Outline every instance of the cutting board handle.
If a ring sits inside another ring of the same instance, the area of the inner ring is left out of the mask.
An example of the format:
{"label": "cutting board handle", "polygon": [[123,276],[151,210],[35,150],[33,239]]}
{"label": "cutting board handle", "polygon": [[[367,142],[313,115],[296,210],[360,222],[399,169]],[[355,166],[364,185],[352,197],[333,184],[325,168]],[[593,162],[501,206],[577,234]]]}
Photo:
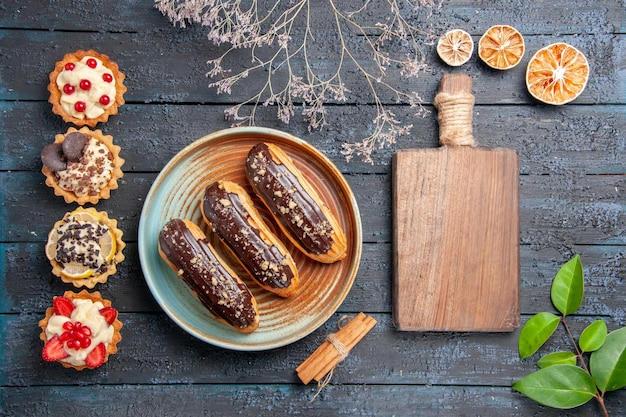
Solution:
{"label": "cutting board handle", "polygon": [[445,74],[440,81],[438,92],[435,97],[434,104],[438,111],[439,133],[439,141],[442,146],[476,146],[473,136],[472,121],[474,98],[472,94],[472,78],[467,74]]}

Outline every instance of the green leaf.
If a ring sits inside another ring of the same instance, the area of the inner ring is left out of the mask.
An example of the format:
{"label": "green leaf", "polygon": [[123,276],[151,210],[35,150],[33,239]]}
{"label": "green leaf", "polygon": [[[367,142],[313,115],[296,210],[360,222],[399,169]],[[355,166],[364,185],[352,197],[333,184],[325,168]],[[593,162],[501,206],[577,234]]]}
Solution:
{"label": "green leaf", "polygon": [[590,363],[590,370],[598,388],[602,393],[617,390],[626,387],[626,326],[609,333],[602,347],[591,354]]}
{"label": "green leaf", "polygon": [[551,366],[561,364],[565,364],[576,365],[577,361],[577,357],[573,352],[563,351],[554,352],[544,356],[537,361],[537,365],[541,368],[545,368]]}
{"label": "green leaf", "polygon": [[521,359],[528,357],[535,353],[550,337],[554,332],[558,326],[560,318],[552,313],[542,312],[531,317],[524,325],[520,333],[518,344],[519,353]]}
{"label": "green leaf", "polygon": [[575,255],[572,259],[564,264],[557,273],[553,281],[551,288],[551,298],[555,308],[565,316],[573,313],[578,310],[583,301],[584,286],[583,267],[579,255]]}
{"label": "green leaf", "polygon": [[597,320],[584,329],[580,336],[579,343],[580,349],[584,352],[591,352],[595,351],[601,347],[604,343],[606,339],[607,335],[607,327],[606,323],[602,320]]}
{"label": "green leaf", "polygon": [[537,402],[550,407],[562,409],[570,409],[584,404],[595,397],[595,385],[593,380],[590,375],[577,366],[565,364],[560,364],[541,369],[527,376],[513,384],[513,389],[527,396]]}

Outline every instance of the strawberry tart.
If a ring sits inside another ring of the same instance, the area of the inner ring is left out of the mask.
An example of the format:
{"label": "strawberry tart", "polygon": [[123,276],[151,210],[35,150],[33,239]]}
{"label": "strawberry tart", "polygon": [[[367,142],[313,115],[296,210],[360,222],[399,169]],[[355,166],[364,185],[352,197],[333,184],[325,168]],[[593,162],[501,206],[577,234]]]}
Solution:
{"label": "strawberry tart", "polygon": [[109,355],[117,353],[117,344],[122,339],[120,331],[123,325],[118,319],[118,311],[111,306],[110,301],[103,299],[99,292],[90,293],[84,290],[79,293],[68,291],[62,296],[56,296],[53,300],[53,305],[46,310],[46,317],[38,323],[41,330],[40,338],[44,343],[42,358],[47,362],[59,362],[63,367],[79,370],[96,368],[108,361]]}

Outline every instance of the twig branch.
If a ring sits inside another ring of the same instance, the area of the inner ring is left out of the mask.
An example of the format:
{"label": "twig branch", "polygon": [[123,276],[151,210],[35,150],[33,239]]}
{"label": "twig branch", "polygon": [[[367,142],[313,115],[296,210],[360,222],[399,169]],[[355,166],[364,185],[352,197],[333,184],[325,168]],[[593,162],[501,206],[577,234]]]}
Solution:
{"label": "twig branch", "polygon": [[[576,354],[584,370],[587,374],[591,376],[590,370],[589,369],[584,358],[583,354],[580,350],[576,341],[571,331],[570,330],[566,320],[566,316],[562,316],[561,321],[570,340],[575,348]],[[609,414],[604,402],[603,395],[596,386],[595,393],[595,397],[599,404],[605,416],[605,417],[609,417]]]}
{"label": "twig branch", "polygon": [[[344,102],[349,91],[342,78],[348,61],[353,63],[367,86],[376,110],[371,135],[356,143],[344,143],[342,152],[348,161],[355,155],[360,155],[365,162],[373,163],[372,154],[376,149],[395,144],[398,137],[410,133],[413,124],[401,122],[391,110],[387,109],[381,98],[381,91],[391,93],[397,104],[406,104],[415,109],[417,115],[425,113],[419,93],[403,91],[391,82],[390,74],[392,70],[404,77],[416,77],[428,68],[421,45],[432,42],[434,36],[416,24],[411,23],[403,14],[425,7],[433,9],[436,0],[385,0],[389,10],[387,19],[374,25],[361,23],[366,20],[365,12],[373,3],[367,0],[354,10],[347,11],[334,0],[328,0],[333,20],[330,30],[334,30],[339,45],[335,68],[325,74],[315,69],[313,45],[316,41],[316,17],[311,10],[312,0],[297,0],[290,2],[270,1],[263,12],[257,0],[156,0],[156,7],[176,25],[183,27],[188,23],[198,23],[209,28],[208,39],[216,45],[225,44],[229,45],[225,53],[207,61],[210,68],[206,75],[214,80],[208,85],[220,94],[230,94],[233,87],[254,72],[266,71],[267,75],[257,92],[247,99],[225,110],[225,115],[237,125],[244,124],[254,125],[258,106],[277,105],[277,118],[287,124],[295,114],[296,102],[301,102],[303,115],[307,121],[309,130],[321,129],[328,124],[325,104],[332,102]],[[253,64],[235,74],[223,64],[235,50],[243,48],[250,49]],[[368,69],[360,57],[363,51],[372,59],[373,67]],[[287,74],[286,81],[278,81],[272,76],[280,70]],[[263,47],[272,50],[268,58],[262,58],[258,51]],[[303,23],[304,31],[295,30],[296,23]],[[303,64],[302,70],[291,64],[297,60]],[[353,36],[352,43],[346,38],[349,31]]]}

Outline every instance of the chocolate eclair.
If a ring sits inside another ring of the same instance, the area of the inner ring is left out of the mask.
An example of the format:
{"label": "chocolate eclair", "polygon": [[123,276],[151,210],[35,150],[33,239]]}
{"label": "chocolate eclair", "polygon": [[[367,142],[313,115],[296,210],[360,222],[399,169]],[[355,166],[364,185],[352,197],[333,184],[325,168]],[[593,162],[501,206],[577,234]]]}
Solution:
{"label": "chocolate eclair", "polygon": [[270,143],[257,143],[249,152],[246,161],[246,175],[254,190],[272,213],[281,229],[294,245],[310,258],[323,263],[330,263],[343,259],[347,253],[346,237],[338,221],[288,155],[279,147]]}
{"label": "chocolate eclair", "polygon": [[261,287],[283,297],[289,297],[298,290],[299,280],[297,268],[287,248],[268,227],[258,211],[249,195],[243,187],[231,181],[219,181],[213,183],[206,188],[201,207],[203,217],[220,239],[231,251],[236,258]]}
{"label": "chocolate eclair", "polygon": [[173,219],[165,224],[159,235],[158,244],[158,250],[161,257],[192,290],[204,306],[221,322],[243,333],[250,333],[259,327],[259,316],[257,302],[247,286],[225,262],[210,244],[201,229],[190,220]]}

